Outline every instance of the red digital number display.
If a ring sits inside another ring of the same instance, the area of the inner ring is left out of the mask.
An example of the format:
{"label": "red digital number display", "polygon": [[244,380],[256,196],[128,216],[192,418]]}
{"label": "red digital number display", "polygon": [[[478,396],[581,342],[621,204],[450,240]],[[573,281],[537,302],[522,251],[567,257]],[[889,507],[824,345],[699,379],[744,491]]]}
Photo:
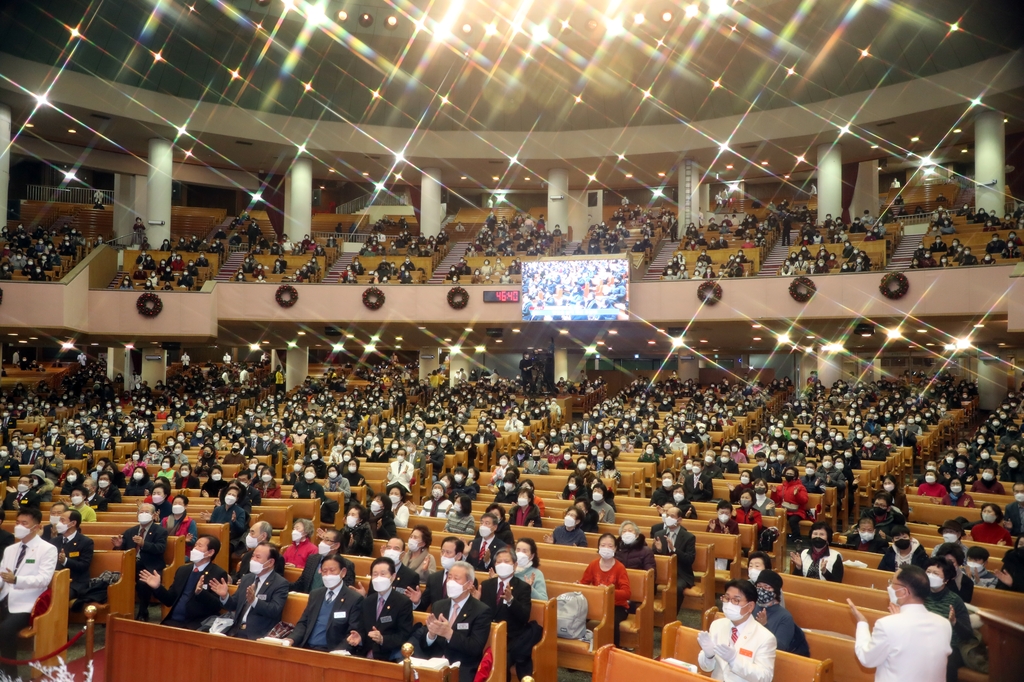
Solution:
{"label": "red digital number display", "polygon": [[497,291],[485,291],[483,295],[484,302],[520,303],[521,299],[521,292],[518,290],[501,290]]}

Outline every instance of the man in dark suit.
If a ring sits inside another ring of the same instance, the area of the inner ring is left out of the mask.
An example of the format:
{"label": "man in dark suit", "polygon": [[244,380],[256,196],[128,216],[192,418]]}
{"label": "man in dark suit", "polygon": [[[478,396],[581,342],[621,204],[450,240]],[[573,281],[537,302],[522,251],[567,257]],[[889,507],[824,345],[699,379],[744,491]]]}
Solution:
{"label": "man in dark suit", "polygon": [[79,511],[65,509],[61,514],[55,530],[59,534],[49,541],[58,549],[58,568],[67,568],[70,572],[70,598],[74,599],[80,597],[88,591],[90,580],[90,567],[94,552],[94,541],[80,533],[82,518]]}
{"label": "man in dark suit", "polygon": [[472,543],[466,561],[477,571],[488,572],[493,566],[494,554],[497,550],[507,546],[503,541],[494,536],[500,522],[495,513],[485,513],[481,519],[477,534]]}
{"label": "man in dark suit", "polygon": [[480,600],[492,613],[494,622],[505,622],[507,627],[507,661],[509,672],[515,667],[518,679],[522,680],[525,676],[533,674],[532,649],[543,635],[539,625],[531,625],[532,593],[532,586],[514,575],[515,567],[515,557],[508,547],[495,551],[495,567],[496,577],[484,581],[480,587]]}
{"label": "man in dark suit", "polygon": [[320,529],[319,534],[318,554],[308,558],[300,576],[290,587],[291,591],[309,594],[325,585],[322,580],[320,567],[326,557],[334,555],[337,561],[341,563],[341,574],[343,583],[350,587],[354,585],[356,576],[354,564],[349,560],[340,554],[340,531],[332,528]]}
{"label": "man in dark suit", "polygon": [[294,646],[323,651],[352,650],[348,640],[353,632],[366,636],[363,627],[363,597],[350,587],[343,583],[341,574],[345,569],[342,559],[338,554],[329,554],[320,562],[323,581],[323,585],[311,592],[301,618],[287,640]]}
{"label": "man in dark suit", "polygon": [[426,657],[446,657],[450,662],[460,662],[459,682],[473,682],[489,638],[493,612],[484,603],[472,596],[475,574],[473,567],[466,562],[457,562],[450,570],[446,587],[449,597],[435,602],[427,619],[426,628],[417,632],[417,644]]}
{"label": "man in dark suit", "polygon": [[695,584],[695,578],[692,566],[696,556],[695,543],[695,536],[681,525],[682,513],[678,507],[670,506],[666,508],[665,522],[653,525],[651,530],[654,554],[667,555],[675,554],[677,558],[677,595],[678,603],[682,603],[683,591]]}
{"label": "man in dark suit", "polygon": [[388,540],[381,550],[381,556],[389,558],[394,562],[397,568],[394,587],[402,593],[409,587],[418,587],[420,582],[418,573],[406,566],[401,561],[402,554],[405,550],[405,542],[401,538],[395,537]]}
{"label": "man in dark suit", "polygon": [[208,616],[220,614],[221,602],[216,593],[209,589],[210,582],[227,578],[227,571],[213,563],[221,548],[220,540],[210,535],[203,535],[198,538],[190,554],[190,562],[177,569],[170,590],[162,586],[162,576],[160,572],[142,571],[139,576],[153,591],[154,596],[171,610],[161,624],[191,630],[197,629]]}
{"label": "man in dark suit", "polygon": [[239,582],[236,592],[230,596],[226,579],[211,581],[210,587],[217,595],[224,608],[233,614],[234,622],[226,635],[251,640],[256,640],[266,636],[280,620],[285,606],[290,582],[274,571],[279,551],[267,543],[262,543],[253,550],[251,561],[251,571]]}
{"label": "man in dark suit", "polygon": [[459,538],[451,536],[444,539],[441,545],[441,561],[442,569],[430,574],[425,581],[425,585],[421,590],[418,586],[412,587],[407,587],[404,592],[411,600],[417,611],[427,611],[434,601],[443,598],[446,594],[445,584],[448,578],[448,569],[458,561],[462,561],[465,548],[464,542]]}
{"label": "man in dark suit", "polygon": [[144,503],[139,506],[139,524],[130,528],[121,536],[116,536],[111,539],[113,550],[136,550],[136,619],[148,622],[148,607],[153,592],[146,583],[138,579],[142,570],[161,573],[165,567],[164,554],[167,544],[167,530],[155,522],[156,510],[152,504]]}
{"label": "man in dark suit", "polygon": [[683,479],[684,491],[686,498],[692,502],[709,502],[713,497],[713,487],[712,478],[703,471],[703,462],[696,460],[691,471],[683,475]]}
{"label": "man in dark suit", "polygon": [[375,594],[367,596],[363,601],[362,632],[351,632],[347,641],[351,651],[377,660],[396,661],[401,660],[401,646],[411,637],[413,626],[413,609],[411,600],[393,587],[396,571],[394,563],[389,558],[378,558],[371,564],[371,583]]}
{"label": "man in dark suit", "polygon": [[1004,514],[1004,525],[1010,532],[1015,537],[1024,533],[1024,505],[1021,501],[1024,494],[1024,482],[1018,482],[1013,484],[1012,491],[1016,501],[1010,503],[1005,507]]}

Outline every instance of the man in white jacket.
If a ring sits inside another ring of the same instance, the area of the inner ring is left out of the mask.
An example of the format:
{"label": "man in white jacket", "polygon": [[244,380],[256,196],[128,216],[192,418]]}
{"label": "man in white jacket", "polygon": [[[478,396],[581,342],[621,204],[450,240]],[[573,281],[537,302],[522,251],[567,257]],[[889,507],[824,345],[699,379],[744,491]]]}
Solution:
{"label": "man in white jacket", "polygon": [[698,665],[703,671],[711,673],[712,679],[728,682],[771,682],[773,678],[777,644],[775,636],[752,616],[757,598],[757,588],[748,580],[733,580],[726,583],[723,601],[723,612],[726,618],[714,620],[707,632],[700,632],[697,638],[702,651],[698,654]]}
{"label": "man in white jacket", "polygon": [[856,622],[855,656],[864,667],[875,668],[875,682],[903,682],[910,679],[916,682],[942,682],[946,679],[947,659],[951,652],[952,627],[948,619],[928,611],[923,603],[931,591],[926,571],[916,566],[908,565],[896,572],[888,588],[891,615],[878,619],[872,632],[867,620],[857,609],[851,600],[847,600]]}
{"label": "man in white jacket", "polygon": [[[56,547],[41,538],[42,526],[42,516],[40,510],[33,508],[25,508],[18,511],[14,534],[17,542],[5,549],[0,565],[0,638],[0,657],[11,660],[17,659],[18,633],[28,626],[32,609],[37,599],[49,586],[57,564],[58,554]],[[12,679],[17,679],[17,666],[2,664],[0,671]]]}

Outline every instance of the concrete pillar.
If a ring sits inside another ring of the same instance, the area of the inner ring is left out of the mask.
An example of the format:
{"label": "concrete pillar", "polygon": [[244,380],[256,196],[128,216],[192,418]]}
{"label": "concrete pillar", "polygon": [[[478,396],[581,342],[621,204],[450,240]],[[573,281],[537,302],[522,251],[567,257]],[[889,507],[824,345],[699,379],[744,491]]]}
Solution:
{"label": "concrete pillar", "polygon": [[117,237],[131,233],[135,218],[140,217],[145,221],[147,217],[147,193],[145,185],[146,177],[129,174],[116,173],[114,181],[113,225],[114,229],[114,236]]}
{"label": "concrete pillar", "polygon": [[556,348],[554,352],[554,380],[556,383],[561,380],[567,379],[569,375],[568,358],[568,353],[567,349],[561,348]]}
{"label": "concrete pillar", "polygon": [[[842,378],[842,371],[843,353],[828,353],[820,352],[817,356],[817,366],[818,378],[821,384],[827,389]],[[806,376],[803,381],[806,383]]]}
{"label": "concrete pillar", "polygon": [[123,372],[123,359],[124,361],[123,349],[111,347],[107,347],[107,360],[106,375],[108,379],[113,380],[119,372]]}
{"label": "concrete pillar", "polygon": [[1001,217],[1004,211],[1005,197],[1005,132],[1004,115],[996,111],[987,111],[978,115],[975,124],[975,178],[976,184],[975,204],[978,209],[983,208],[990,213],[995,213]]}
{"label": "concrete pillar", "polygon": [[163,139],[155,138],[149,140],[148,172],[146,189],[147,197],[146,207],[147,213],[143,218],[147,228],[146,234],[149,242],[154,248],[158,248],[162,241],[170,238],[172,191],[173,153],[172,143]]}
{"label": "concrete pillar", "polygon": [[423,168],[421,178],[420,213],[420,231],[425,236],[437,236],[440,232],[442,219],[441,198],[441,170],[437,168]]}
{"label": "concrete pillar", "polygon": [[706,180],[700,184],[698,188],[698,211],[702,214],[707,214],[710,210],[710,183]]}
{"label": "concrete pillar", "polygon": [[841,216],[842,210],[842,149],[840,144],[827,143],[818,146],[817,151],[818,158],[817,173],[817,212],[819,221],[824,220],[825,216],[830,213],[834,220]]}
{"label": "concrete pillar", "polygon": [[568,212],[569,208],[568,193],[568,170],[560,168],[553,168],[548,170],[547,185],[547,231],[553,230],[556,225],[560,226],[564,233],[569,223]]}
{"label": "concrete pillar", "polygon": [[437,347],[424,347],[420,349],[419,364],[419,379],[428,379],[430,374],[438,369],[439,365],[440,349]]}
{"label": "concrete pillar", "polygon": [[679,208],[678,217],[680,225],[680,232],[690,223],[698,224],[697,212],[699,211],[700,197],[703,188],[700,183],[701,173],[699,166],[692,159],[684,159],[678,175],[678,202]]}
{"label": "concrete pillar", "polygon": [[459,369],[463,369],[467,377],[472,368],[470,359],[466,352],[461,350],[457,353],[453,351],[450,356],[449,371],[449,378],[450,386],[455,386],[455,377]]}
{"label": "concrete pillar", "polygon": [[290,170],[287,175],[285,188],[284,234],[294,241],[301,241],[305,235],[309,235],[311,230],[312,198],[312,166],[310,158],[300,157],[295,159]]}
{"label": "concrete pillar", "polygon": [[798,391],[804,388],[807,384],[810,377],[817,372],[817,357],[812,353],[808,352],[798,353],[798,358],[797,367],[798,373],[794,382]]}
{"label": "concrete pillar", "polygon": [[303,383],[308,375],[308,348],[302,347],[297,348],[287,348],[286,355],[285,368],[286,390],[289,391]]}
{"label": "concrete pillar", "polygon": [[3,212],[2,217],[5,225],[7,219],[8,211],[10,167],[11,129],[12,114],[10,108],[6,105],[0,104],[0,208]]}
{"label": "concrete pillar", "polygon": [[979,405],[982,410],[996,410],[1007,394],[1009,377],[1008,373],[1013,371],[1013,366],[1005,362],[1005,358],[999,356],[993,357],[983,353],[979,353],[977,363],[977,375],[979,398]]}
{"label": "concrete pillar", "polygon": [[851,222],[854,218],[863,217],[865,209],[869,211],[872,218],[877,219],[879,215],[879,206],[878,159],[859,162],[858,174],[850,209]]}
{"label": "concrete pillar", "polygon": [[166,382],[167,351],[153,348],[142,349],[142,381],[147,382],[149,387],[152,388],[159,382]]}
{"label": "concrete pillar", "polygon": [[677,356],[677,366],[676,371],[679,381],[684,382],[691,379],[696,383],[699,379],[699,363],[696,356],[681,356]]}

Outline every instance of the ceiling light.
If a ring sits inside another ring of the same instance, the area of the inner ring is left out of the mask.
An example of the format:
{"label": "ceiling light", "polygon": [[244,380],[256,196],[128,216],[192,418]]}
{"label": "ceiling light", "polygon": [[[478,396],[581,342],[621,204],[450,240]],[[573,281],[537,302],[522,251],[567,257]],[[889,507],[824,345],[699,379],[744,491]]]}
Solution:
{"label": "ceiling light", "polygon": [[63,342],[61,346],[62,350],[66,351],[69,350],[73,350],[74,346],[73,342]]}
{"label": "ceiling light", "polygon": [[332,352],[336,353],[344,351],[344,347],[343,343],[338,342],[340,343],[336,343],[332,344]]}
{"label": "ceiling light", "polygon": [[299,331],[298,330],[297,335],[301,336],[306,334],[306,332],[304,331]]}
{"label": "ceiling light", "polygon": [[800,155],[796,157],[796,163],[805,163],[806,161],[804,155]]}
{"label": "ceiling light", "polygon": [[492,180],[494,181],[498,181],[499,180],[499,176],[492,176]]}
{"label": "ceiling light", "polygon": [[467,178],[467,176],[460,176],[461,181],[462,180],[466,180]]}
{"label": "ceiling light", "polygon": [[658,177],[665,177],[666,175],[666,173],[664,172],[659,172],[658,175]]}
{"label": "ceiling light", "polygon": [[841,135],[848,134],[850,131],[849,125],[844,125],[839,128],[839,134]]}
{"label": "ceiling light", "polygon": [[644,22],[645,18],[643,14],[644,13],[639,13],[634,14],[633,18],[634,24],[641,24]]}
{"label": "ceiling light", "polygon": [[794,68],[790,67],[787,70],[787,75],[790,76],[794,75],[796,73],[795,72]]}
{"label": "ceiling light", "polygon": [[663,22],[667,22],[671,21],[673,14],[669,11],[664,11],[661,16],[661,18]]}
{"label": "ceiling light", "polygon": [[472,328],[466,327],[468,328],[464,328],[464,331],[468,332],[472,332],[473,330],[473,328]]}
{"label": "ceiling light", "polygon": [[348,19],[348,14],[346,10],[339,10],[337,14],[338,20],[340,21],[344,21]]}
{"label": "ceiling light", "polygon": [[76,129],[70,128],[69,128],[67,132],[71,134],[75,134],[77,133]]}
{"label": "ceiling light", "polygon": [[489,23],[484,26],[486,36],[493,36],[497,34],[497,26],[493,23]]}
{"label": "ceiling light", "polygon": [[367,172],[362,172],[361,175],[363,176],[367,176],[370,174]]}
{"label": "ceiling light", "polygon": [[442,95],[440,99],[441,103],[442,106],[448,104],[449,100],[448,100],[447,96]]}
{"label": "ceiling light", "polygon": [[591,174],[591,175],[588,176],[588,180],[591,182],[596,182],[597,180],[596,175]]}
{"label": "ceiling light", "polygon": [[762,328],[762,325],[760,324],[754,323],[753,325],[752,323],[752,328],[757,329]]}
{"label": "ceiling light", "polygon": [[983,328],[985,325],[982,323],[973,324],[974,328]]}
{"label": "ceiling light", "polygon": [[953,22],[949,27],[949,32],[954,32],[959,30],[959,27],[958,22]]}
{"label": "ceiling light", "polygon": [[606,20],[606,32],[609,37],[616,37],[623,34],[625,31],[621,19],[617,18],[610,18]]}
{"label": "ceiling light", "polygon": [[919,329],[918,328],[917,333],[927,333],[928,330],[926,329]]}
{"label": "ceiling light", "polygon": [[683,346],[685,342],[682,337],[673,337],[671,340],[673,348],[678,348]]}
{"label": "ceiling light", "polygon": [[978,97],[971,100],[971,105],[974,106],[979,106],[983,103],[980,97]]}
{"label": "ceiling light", "polygon": [[890,340],[894,340],[902,338],[901,330],[895,328],[887,330],[887,338]]}
{"label": "ceiling light", "polygon": [[720,88],[721,84],[719,79],[715,79],[717,80],[712,81],[712,85],[713,89]]}
{"label": "ceiling light", "polygon": [[784,174],[784,179],[789,179],[791,175],[787,174],[785,176]]}
{"label": "ceiling light", "polygon": [[649,344],[647,345],[654,345],[657,343],[653,340],[649,340],[647,343]]}
{"label": "ceiling light", "polygon": [[401,341],[405,338],[401,336],[396,336],[395,339],[397,341]]}
{"label": "ceiling light", "polygon": [[916,136],[915,136],[911,138],[911,142],[918,142],[920,139],[920,137]]}
{"label": "ceiling light", "polygon": [[260,191],[256,191],[256,192],[251,193],[251,199],[253,203],[254,203],[258,202],[262,200],[262,196]]}
{"label": "ceiling light", "polygon": [[347,335],[346,333],[346,338],[355,338],[354,334],[348,333]]}
{"label": "ceiling light", "polygon": [[841,343],[832,343],[828,344],[824,344],[821,349],[823,352],[830,353],[839,353],[845,350]]}
{"label": "ceiling light", "polygon": [[762,339],[762,337],[753,337],[753,340],[756,341],[761,341]]}
{"label": "ceiling light", "polygon": [[580,95],[576,95],[574,99],[576,104],[582,103],[582,99]]}
{"label": "ceiling light", "polygon": [[531,177],[525,177],[524,180],[527,181],[531,181]]}
{"label": "ceiling light", "polygon": [[375,90],[371,91],[371,97],[374,99],[380,98],[381,96],[379,92],[379,90]]}
{"label": "ceiling light", "polygon": [[311,82],[306,82],[303,84],[304,90],[304,91],[308,92],[312,90],[312,86]]}
{"label": "ceiling light", "polygon": [[728,142],[723,142],[719,144],[719,152],[720,154],[725,153],[729,151],[729,146]]}
{"label": "ceiling light", "polygon": [[[459,345],[455,345],[450,348],[450,351],[452,355],[456,355],[460,353],[461,353],[461,346]],[[446,341],[448,340],[447,338]]]}
{"label": "ceiling light", "polygon": [[790,339],[788,334],[781,334],[777,336],[777,340],[779,344],[790,344]]}
{"label": "ceiling light", "polygon": [[163,61],[162,52],[154,52],[152,53],[154,62],[158,62]]}
{"label": "ceiling light", "polygon": [[307,150],[305,144],[299,144],[297,148],[297,154],[303,154],[307,152]]}
{"label": "ceiling light", "polygon": [[250,344],[250,350],[253,351],[258,351],[260,350],[260,346],[261,345],[253,343],[255,344]]}
{"label": "ceiling light", "polygon": [[644,90],[642,94],[642,95],[644,99],[652,97],[651,96],[651,91],[648,87],[648,89]]}
{"label": "ceiling light", "polygon": [[870,56],[870,54],[869,49],[865,48],[860,51],[860,53],[862,58],[865,58]]}
{"label": "ceiling light", "polygon": [[695,3],[688,5],[685,9],[685,17],[690,18],[696,17],[699,12],[699,5]]}
{"label": "ceiling light", "polygon": [[762,166],[766,166],[770,163],[766,160],[764,161],[762,161],[761,164]]}
{"label": "ceiling light", "polygon": [[968,153],[968,148],[967,150],[966,148],[961,150],[961,153]]}
{"label": "ceiling light", "polygon": [[708,13],[713,16],[717,15],[725,11],[728,6],[728,0],[709,0]]}
{"label": "ceiling light", "polygon": [[487,351],[485,346],[476,346],[475,348],[475,352],[479,353],[483,353]]}
{"label": "ceiling light", "polygon": [[729,170],[733,169],[734,166],[731,164],[727,164],[726,167],[727,170]]}
{"label": "ceiling light", "polygon": [[30,123],[26,123],[22,126],[25,128],[33,128],[34,126],[34,124]]}
{"label": "ceiling light", "polygon": [[466,23],[462,25],[462,30],[464,34],[468,34],[472,31],[472,27],[470,23]]}
{"label": "ceiling light", "polygon": [[386,20],[387,27],[392,29],[397,26],[398,20],[396,16],[390,14]]}
{"label": "ceiling light", "polygon": [[631,173],[626,173],[625,176],[627,178],[632,178],[633,176],[633,174]]}
{"label": "ceiling light", "polygon": [[531,31],[531,37],[533,41],[539,43],[544,41],[550,37],[546,24],[535,24]]}
{"label": "ceiling light", "polygon": [[875,144],[876,145],[871,145],[871,149],[875,149],[879,148],[879,145]]}
{"label": "ceiling light", "polygon": [[360,15],[358,21],[360,25],[365,28],[372,26],[374,19],[372,15],[365,12]]}
{"label": "ceiling light", "polygon": [[953,130],[954,135],[955,134],[959,134],[963,131],[959,128],[957,128]]}
{"label": "ceiling light", "polygon": [[501,339],[496,339],[496,343],[503,343],[503,340]]}
{"label": "ceiling light", "polygon": [[607,332],[611,335],[617,335],[618,333],[618,331],[613,329],[614,330],[610,330]]}
{"label": "ceiling light", "polygon": [[297,344],[298,345],[296,341],[288,341],[287,343],[287,347],[290,348],[297,348]]}
{"label": "ceiling light", "polygon": [[512,333],[520,333],[520,329],[518,328],[513,328],[511,329]]}

